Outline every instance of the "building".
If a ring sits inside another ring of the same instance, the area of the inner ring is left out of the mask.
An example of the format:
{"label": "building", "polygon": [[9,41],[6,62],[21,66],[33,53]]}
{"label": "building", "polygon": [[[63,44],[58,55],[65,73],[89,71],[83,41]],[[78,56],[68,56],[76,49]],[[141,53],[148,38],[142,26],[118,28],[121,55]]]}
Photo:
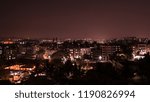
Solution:
{"label": "building", "polygon": [[133,58],[133,60],[137,60],[141,59],[145,57],[145,54],[150,53],[150,44],[142,43],[141,43],[137,44],[137,45],[132,47],[133,49],[133,54],[132,52]]}
{"label": "building", "polygon": [[115,54],[115,53],[120,51],[120,46],[110,45],[102,45],[100,49],[101,49],[101,53],[99,57],[99,60],[102,61],[106,61],[110,60],[110,56],[114,54]]}
{"label": "building", "polygon": [[0,59],[5,60],[13,60],[17,58],[18,48],[14,41],[13,41],[10,39],[2,41],[2,43],[0,45]]}
{"label": "building", "polygon": [[21,83],[21,81],[25,80],[30,77],[28,76],[35,70],[35,66],[33,65],[20,65],[16,64],[18,65],[14,65],[6,67],[5,66],[5,70],[8,70],[9,72],[9,79],[11,83],[13,83],[17,84]]}
{"label": "building", "polygon": [[89,55],[91,52],[91,48],[76,48],[72,49],[69,49],[69,54],[72,59],[76,59],[84,57],[82,56],[86,54]]}
{"label": "building", "polygon": [[138,44],[135,46],[133,46],[133,54],[136,55],[144,55],[149,52],[150,52],[150,46],[147,44]]}
{"label": "building", "polygon": [[4,44],[3,46],[2,55],[3,59],[8,60],[13,60],[17,59],[17,55],[18,51],[17,45],[13,44]]}

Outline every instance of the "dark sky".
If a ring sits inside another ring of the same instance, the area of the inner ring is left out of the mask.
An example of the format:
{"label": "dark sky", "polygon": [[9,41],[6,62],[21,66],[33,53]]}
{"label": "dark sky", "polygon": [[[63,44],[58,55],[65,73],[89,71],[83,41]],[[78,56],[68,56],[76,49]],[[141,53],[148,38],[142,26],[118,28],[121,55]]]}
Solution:
{"label": "dark sky", "polygon": [[131,36],[146,37],[150,37],[150,2],[143,0],[0,0],[0,37],[14,37],[47,38],[57,37],[60,38],[85,38],[83,37],[96,39],[109,38]]}

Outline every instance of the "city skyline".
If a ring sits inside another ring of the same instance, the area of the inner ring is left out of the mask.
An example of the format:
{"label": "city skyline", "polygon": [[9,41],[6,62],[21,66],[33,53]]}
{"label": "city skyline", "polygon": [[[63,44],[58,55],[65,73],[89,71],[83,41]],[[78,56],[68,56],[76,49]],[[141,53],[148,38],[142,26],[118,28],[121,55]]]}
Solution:
{"label": "city skyline", "polygon": [[150,39],[144,38],[130,37],[122,39],[116,39],[104,41],[82,40],[67,40],[61,41],[56,38],[52,40],[46,40],[38,39],[40,40],[28,39],[19,39],[1,40],[0,45],[0,84],[34,85],[66,85],[66,84],[70,85],[75,84],[92,85],[94,84],[99,85],[103,84],[110,85],[114,84],[116,85],[120,84],[127,85],[134,85],[138,84],[145,85],[150,83],[150,76],[149,72],[150,60]]}
{"label": "city skyline", "polygon": [[138,1],[129,1],[131,0],[121,1],[117,0],[113,1],[107,0],[71,0],[73,1],[67,0],[50,0],[40,1],[42,0],[36,1],[32,0],[28,1],[17,1],[19,0],[11,1],[2,1],[0,5],[0,10],[1,14],[0,19],[0,38],[10,37],[25,38],[51,38],[56,37],[64,39],[65,38],[80,39],[84,38],[101,39],[117,38],[129,36],[144,37],[149,37],[150,29],[149,31],[150,23],[149,19],[150,15],[150,11],[149,2],[144,0]]}

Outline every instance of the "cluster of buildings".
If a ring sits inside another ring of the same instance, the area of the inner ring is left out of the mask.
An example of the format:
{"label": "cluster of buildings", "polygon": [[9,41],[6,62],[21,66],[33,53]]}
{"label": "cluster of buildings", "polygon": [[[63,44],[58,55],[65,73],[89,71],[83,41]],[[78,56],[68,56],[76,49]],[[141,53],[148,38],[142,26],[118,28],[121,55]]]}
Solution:
{"label": "cluster of buildings", "polygon": [[111,55],[115,54],[120,55],[125,55],[124,50],[127,50],[123,48],[124,45],[131,48],[132,58],[135,59],[139,59],[145,57],[143,56],[149,52],[150,52],[150,47],[149,40],[145,38],[141,39],[133,37],[128,37],[130,38],[119,39],[115,39],[107,41],[105,42],[107,43],[99,43],[94,41],[80,40],[76,40],[58,41],[57,39],[53,40],[39,40],[21,39],[15,40],[15,41],[10,39],[2,41],[1,40],[0,47],[0,60],[14,60],[23,58],[30,59],[37,59],[35,58],[42,59],[51,59],[51,56],[58,51],[63,50],[65,50],[68,54],[68,56],[72,59],[70,60],[79,59],[85,59],[94,60],[105,61],[109,61],[111,57]]}
{"label": "cluster of buildings", "polygon": [[35,66],[33,65],[24,65],[16,64],[18,65],[14,65],[6,67],[5,66],[5,70],[9,70],[10,71],[9,75],[9,79],[11,83],[19,84],[23,81],[27,80],[29,77],[31,73],[35,71]]}
{"label": "cluster of buildings", "polygon": [[[13,83],[21,83],[21,81],[26,80],[27,80],[31,73],[35,72],[36,68],[36,64],[34,63],[28,62],[24,63],[24,58],[27,62],[27,60],[31,61],[40,60],[47,60],[50,62],[54,59],[61,59],[61,61],[65,64],[66,60],[70,60],[78,65],[83,70],[87,71],[93,69],[93,65],[97,62],[105,63],[106,62],[112,62],[118,58],[121,62],[120,58],[127,59],[125,60],[131,61],[135,61],[144,58],[146,54],[149,54],[150,50],[150,40],[146,38],[127,37],[129,38],[117,39],[99,42],[91,40],[85,40],[87,39],[81,40],[66,40],[62,41],[57,39],[49,40],[43,40],[21,39],[13,39],[1,40],[0,43],[0,67],[2,70],[2,65],[4,70],[9,70],[9,75],[8,79]],[[45,72],[39,72],[40,73],[35,75],[46,76]],[[21,63],[15,63],[19,61],[23,62]]]}

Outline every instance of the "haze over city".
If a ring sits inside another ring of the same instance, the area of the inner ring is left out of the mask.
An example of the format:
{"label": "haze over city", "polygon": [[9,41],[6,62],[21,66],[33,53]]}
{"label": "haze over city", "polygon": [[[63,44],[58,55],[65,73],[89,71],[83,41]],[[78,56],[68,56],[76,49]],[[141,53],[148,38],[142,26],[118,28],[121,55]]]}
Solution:
{"label": "haze over city", "polygon": [[103,0],[43,0],[14,0],[12,1],[8,0],[4,0],[6,1],[1,1],[0,6],[0,10],[1,14],[0,19],[0,38],[6,37],[37,38],[51,38],[55,37],[62,38],[83,38],[102,39],[115,38],[129,36],[145,37],[149,37],[150,29],[150,20],[149,22],[150,14],[150,10],[149,1],[141,0]]}

